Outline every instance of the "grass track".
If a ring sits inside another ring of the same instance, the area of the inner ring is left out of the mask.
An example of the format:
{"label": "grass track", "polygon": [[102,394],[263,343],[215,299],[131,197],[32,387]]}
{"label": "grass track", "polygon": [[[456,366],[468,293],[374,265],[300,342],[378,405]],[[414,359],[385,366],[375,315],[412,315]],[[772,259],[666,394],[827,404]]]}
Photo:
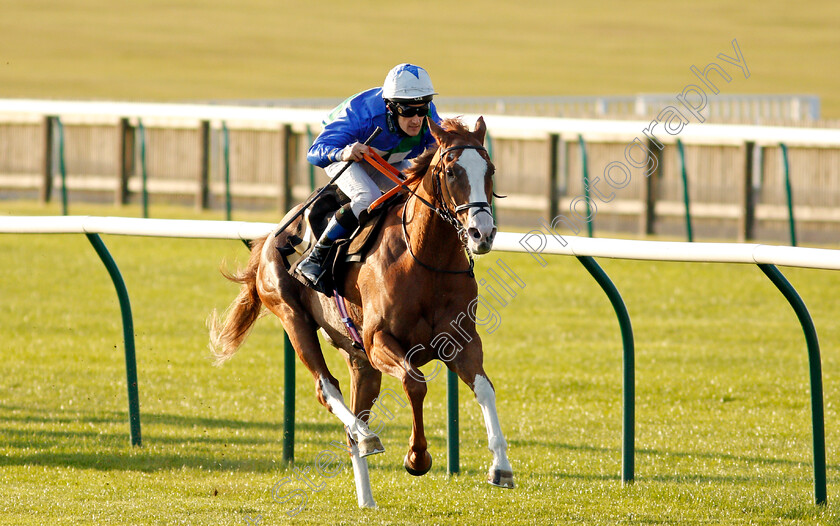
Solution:
{"label": "grass track", "polygon": [[[490,457],[478,406],[461,388],[461,476],[445,476],[445,382],[432,381],[426,403],[427,431],[435,465],[428,476],[413,479],[400,467],[410,429],[410,411],[400,409],[381,435],[388,451],[370,460],[378,511],[357,511],[349,464],[310,499],[306,509],[291,520],[270,496],[271,485],[292,472],[281,465],[282,363],[280,326],[272,316],[261,320],[239,355],[220,370],[209,365],[203,321],[212,308],[225,308],[237,290],[218,275],[218,262],[242,263],[247,253],[239,242],[103,237],[126,278],[135,318],[144,447],[132,450],[128,443],[122,343],[117,300],[106,273],[84,236],[0,236],[0,337],[3,360],[0,364],[0,487],[0,524],[241,524],[246,514],[263,516],[263,524],[616,524],[838,524],[838,350],[840,326],[836,320],[838,272],[783,269],[811,309],[822,344],[825,387],[829,505],[822,510],[813,506],[807,369],[804,340],[791,309],[756,267],[728,265],[600,261],[626,299],[634,325],[637,350],[637,483],[629,488],[620,486],[620,342],[616,320],[603,293],[573,258],[554,258],[544,270],[525,255],[498,254],[527,284],[507,307],[496,306],[503,322],[496,333],[484,337],[487,369],[498,390],[499,410],[516,476],[517,490],[501,491],[482,482]],[[342,436],[339,424],[315,401],[309,373],[297,366],[297,467],[314,469],[316,455]],[[55,209],[6,202],[2,213],[55,213]],[[135,207],[120,210],[78,205],[73,213],[137,215]],[[326,353],[332,371],[347,386],[346,368],[335,352]],[[191,214],[182,210],[155,208],[156,216],[183,217]],[[497,256],[479,259],[479,278]],[[395,381],[386,378],[384,386],[400,391]]]}
{"label": "grass track", "polygon": [[732,56],[730,42],[737,38],[752,74],[748,80],[739,74],[721,89],[723,93],[813,93],[822,97],[824,117],[840,118],[840,76],[836,68],[840,46],[840,4],[831,0],[793,3],[782,0],[732,3],[724,0],[661,2],[649,0],[561,3],[550,0],[535,0],[525,3],[469,1],[455,2],[410,0],[394,4],[371,2],[241,0],[234,3],[222,0],[152,0],[131,3],[102,0],[0,0],[0,96],[180,100],[345,96],[380,83],[391,66],[408,60],[426,65],[442,95],[572,95],[650,93],[677,93],[695,80],[688,70],[692,64],[702,68],[721,52]]}

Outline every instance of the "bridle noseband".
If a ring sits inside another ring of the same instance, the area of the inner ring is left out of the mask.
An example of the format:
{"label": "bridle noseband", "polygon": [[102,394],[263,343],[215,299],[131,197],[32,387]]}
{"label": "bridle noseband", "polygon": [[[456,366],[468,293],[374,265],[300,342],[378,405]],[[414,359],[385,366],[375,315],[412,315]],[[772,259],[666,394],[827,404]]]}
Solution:
{"label": "bridle noseband", "polygon": [[[489,202],[470,202],[459,205],[455,204],[447,182],[441,183],[441,173],[444,169],[444,156],[451,151],[469,149],[487,152],[485,147],[478,145],[459,145],[447,148],[439,153],[438,160],[433,170],[434,186],[434,200],[438,203],[443,204],[443,207],[433,205],[412,191],[412,195],[417,198],[425,205],[431,209],[442,219],[454,227],[463,246],[469,261],[469,268],[465,270],[456,270],[440,269],[426,264],[419,260],[412,250],[408,237],[406,226],[406,207],[409,200],[405,201],[402,221],[403,235],[408,251],[417,263],[430,270],[450,274],[460,274],[465,273],[473,277],[474,260],[468,246],[467,231],[457,219],[457,213],[474,208],[479,208],[475,213],[485,212],[492,216],[492,209]],[[444,187],[449,198],[444,197]]]}

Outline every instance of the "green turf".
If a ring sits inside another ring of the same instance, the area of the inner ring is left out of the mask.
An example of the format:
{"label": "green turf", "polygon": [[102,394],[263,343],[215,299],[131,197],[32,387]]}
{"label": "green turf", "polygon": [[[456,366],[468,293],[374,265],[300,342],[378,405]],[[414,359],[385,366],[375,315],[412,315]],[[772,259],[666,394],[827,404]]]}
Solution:
{"label": "green turf", "polygon": [[149,1],[128,3],[103,0],[0,0],[0,96],[183,100],[343,96],[380,83],[391,65],[409,60],[427,66],[441,95],[566,95],[675,93],[696,80],[688,71],[691,64],[702,68],[721,52],[733,57],[730,41],[737,38],[751,72],[749,80],[738,74],[721,88],[722,93],[810,93],[822,96],[824,117],[840,118],[840,77],[836,70],[840,36],[840,4],[831,0],[793,3],[783,0],[734,3],[724,0],[697,2],[623,1],[562,3],[551,0],[523,2],[444,1],[362,2],[300,2],[259,0]]}
{"label": "green turf", "polygon": [[[461,388],[461,475],[446,476],[445,381],[431,381],[426,402],[426,430],[435,465],[426,477],[412,478],[401,468],[410,429],[410,411],[400,408],[381,433],[387,452],[369,459],[377,510],[357,510],[349,460],[334,479],[313,478],[324,486],[292,520],[271,497],[271,486],[293,473],[281,463],[283,368],[280,325],[272,315],[262,319],[238,355],[221,369],[210,365],[204,321],[211,309],[225,309],[238,290],[218,274],[219,263],[241,264],[248,254],[240,242],[103,236],[126,281],[134,311],[144,447],[129,447],[122,335],[116,296],[105,270],[83,235],[0,235],[0,394],[0,524],[243,524],[246,516],[262,515],[262,524],[840,524],[837,408],[840,332],[836,311],[840,272],[783,269],[812,311],[822,346],[825,388],[829,505],[814,507],[808,380],[804,339],[791,309],[757,267],[599,260],[626,299],[636,335],[637,387],[636,484],[621,485],[621,349],[617,323],[605,296],[576,260],[557,256],[543,269],[527,255],[495,253],[478,261],[479,278],[501,257],[527,285],[505,308],[495,304],[503,322],[495,333],[484,336],[486,368],[498,392],[498,408],[518,488],[506,492],[483,482],[490,458],[480,411],[465,387]],[[317,455],[343,436],[339,422],[316,402],[309,373],[297,365],[296,467],[314,472]],[[57,207],[5,202],[1,214],[55,214]],[[75,214],[138,216],[138,210],[78,205]],[[347,386],[347,370],[335,351],[326,352],[332,372]],[[217,218],[218,214],[193,215],[182,209],[154,207],[155,216]],[[383,385],[401,392],[395,381],[387,377]]]}

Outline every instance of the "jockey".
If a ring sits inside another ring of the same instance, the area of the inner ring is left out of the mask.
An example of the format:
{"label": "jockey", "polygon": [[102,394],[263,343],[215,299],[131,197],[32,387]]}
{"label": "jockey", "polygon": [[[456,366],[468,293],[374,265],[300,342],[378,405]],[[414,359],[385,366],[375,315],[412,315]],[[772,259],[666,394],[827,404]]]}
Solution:
{"label": "jockey", "polygon": [[335,108],[325,120],[323,130],[308,151],[307,159],[310,163],[323,168],[330,177],[334,176],[350,161],[355,161],[336,182],[341,191],[350,198],[350,202],[338,210],[307,257],[297,265],[297,271],[318,290],[322,291],[319,282],[325,271],[326,257],[333,243],[353,232],[357,226],[360,213],[371,205],[383,192],[395,187],[394,183],[366,163],[361,163],[364,153],[369,153],[369,147],[363,144],[378,125],[383,130],[371,145],[372,149],[400,171],[408,167],[410,161],[435,143],[425,120],[427,116],[439,124],[440,120],[432,100],[435,93],[430,77],[423,68],[405,63],[394,67],[388,74],[382,87],[369,89],[351,97]]}

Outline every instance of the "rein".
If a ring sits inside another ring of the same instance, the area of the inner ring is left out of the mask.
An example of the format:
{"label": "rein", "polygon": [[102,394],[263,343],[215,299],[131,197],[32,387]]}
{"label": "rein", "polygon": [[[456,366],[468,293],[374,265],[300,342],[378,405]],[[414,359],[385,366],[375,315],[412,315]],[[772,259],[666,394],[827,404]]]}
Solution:
{"label": "rein", "polygon": [[[444,160],[444,155],[453,150],[461,150],[472,149],[487,152],[483,146],[462,145],[450,147],[439,153],[438,161],[433,169],[434,183],[434,200],[445,205],[444,207],[434,205],[410,190],[411,194],[434,212],[446,222],[455,228],[469,262],[469,267],[465,270],[453,270],[437,268],[423,262],[413,253],[407,231],[406,222],[408,198],[403,206],[402,226],[403,236],[408,252],[418,264],[427,269],[432,271],[450,274],[467,274],[474,278],[474,259],[468,247],[467,234],[466,230],[457,219],[456,214],[462,211],[472,208],[479,208],[479,212],[484,211],[492,216],[490,202],[471,202],[456,206],[453,201],[451,192],[447,183],[441,184],[440,177]],[[445,186],[449,199],[445,198],[443,190]],[[451,205],[454,209],[454,214],[450,209]]]}

